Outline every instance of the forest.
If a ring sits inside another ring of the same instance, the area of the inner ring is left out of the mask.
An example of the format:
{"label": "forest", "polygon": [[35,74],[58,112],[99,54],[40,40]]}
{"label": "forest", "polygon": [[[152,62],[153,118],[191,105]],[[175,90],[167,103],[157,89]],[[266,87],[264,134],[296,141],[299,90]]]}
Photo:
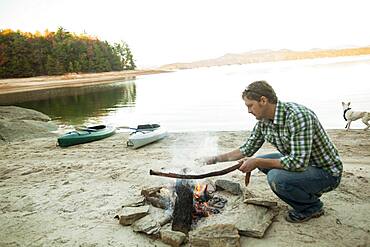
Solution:
{"label": "forest", "polygon": [[9,29],[0,30],[0,78],[15,78],[30,77],[46,75],[60,75],[68,73],[92,73],[114,71],[131,70],[136,68],[133,55],[127,43],[122,41],[110,45],[107,41],[102,41],[95,37],[90,36],[86,34],[76,34],[69,32],[60,26],[55,33],[47,30],[43,33],[37,32],[33,33],[16,31]]}

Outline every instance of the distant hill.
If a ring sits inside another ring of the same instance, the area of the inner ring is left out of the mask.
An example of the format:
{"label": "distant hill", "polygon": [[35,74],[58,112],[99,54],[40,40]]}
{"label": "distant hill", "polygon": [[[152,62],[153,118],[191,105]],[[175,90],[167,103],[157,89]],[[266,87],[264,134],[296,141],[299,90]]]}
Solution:
{"label": "distant hill", "polygon": [[285,49],[280,50],[276,51],[270,50],[256,50],[254,51],[236,54],[226,54],[220,57],[212,59],[201,60],[187,63],[176,63],[164,65],[159,68],[164,69],[170,70],[175,69],[189,69],[203,67],[220,66],[225,65],[244,64],[266,62],[278,61],[287,60],[308,59],[317,58],[332,57],[345,56],[368,55],[370,54],[370,46],[368,47],[355,48],[337,49],[330,49],[326,50],[320,49],[314,49],[307,51],[293,51]]}

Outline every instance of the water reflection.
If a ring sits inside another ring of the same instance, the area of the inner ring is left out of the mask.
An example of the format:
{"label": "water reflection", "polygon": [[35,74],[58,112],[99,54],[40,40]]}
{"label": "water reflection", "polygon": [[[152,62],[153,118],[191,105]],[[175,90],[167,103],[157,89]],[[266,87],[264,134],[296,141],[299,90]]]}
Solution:
{"label": "water reflection", "polygon": [[71,125],[81,125],[93,119],[97,119],[100,117],[105,116],[119,107],[131,107],[135,105],[136,97],[136,84],[132,81],[127,82],[112,83],[108,85],[104,85],[89,87],[48,90],[51,92],[43,92],[43,94],[51,96],[46,99],[34,101],[30,101],[14,104],[18,106],[34,109],[43,113],[60,123]]}
{"label": "water reflection", "polygon": [[[368,111],[370,107],[370,74],[368,70],[370,63],[370,56],[365,57],[334,58],[299,61],[292,61],[216,67],[188,70],[144,76],[133,80],[107,85],[61,91],[42,92],[43,100],[26,102],[18,105],[38,110],[58,120],[62,124],[77,125],[101,122],[118,126],[134,126],[147,123],[159,123],[169,131],[203,131],[248,130],[252,129],[256,122],[255,118],[247,111],[241,97],[241,93],[250,82],[263,79],[268,81],[275,89],[280,99],[284,101],[292,101],[305,105],[316,112],[324,128],[344,128],[345,124],[343,117],[342,101],[351,101],[355,110]],[[361,121],[355,121],[353,128],[364,128]]]}

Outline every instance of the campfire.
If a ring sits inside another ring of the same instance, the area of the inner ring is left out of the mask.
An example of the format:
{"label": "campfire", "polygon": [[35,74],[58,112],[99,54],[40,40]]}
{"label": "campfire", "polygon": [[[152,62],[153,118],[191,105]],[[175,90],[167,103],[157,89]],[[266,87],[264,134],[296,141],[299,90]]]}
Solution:
{"label": "campfire", "polygon": [[208,189],[208,184],[203,184],[197,183],[194,185],[192,181],[186,180],[178,180],[175,187],[176,193],[176,198],[175,205],[173,213],[172,230],[176,231],[180,231],[186,233],[203,217],[207,217],[212,214],[216,214],[220,213],[222,209],[226,204],[227,200],[217,196],[214,196]]}
{"label": "campfire", "polygon": [[204,185],[197,183],[194,188],[193,201],[193,211],[192,215],[193,223],[194,224],[200,219],[203,217],[207,217],[212,214],[217,214],[221,212],[221,210],[225,205],[227,201],[227,200],[217,196],[213,196],[212,194],[208,192],[207,187],[208,189],[208,184]]}
{"label": "campfire", "polygon": [[[178,178],[174,184],[165,186],[144,188],[141,191],[141,196],[134,197],[126,201],[120,214],[115,216],[121,225],[127,226],[131,225],[133,231],[155,236],[160,237],[164,243],[168,243],[173,246],[178,246],[185,241],[186,237],[192,245],[197,246],[201,243],[209,243],[215,241],[227,242],[232,244],[224,246],[238,246],[240,235],[262,238],[264,233],[271,223],[276,211],[269,208],[276,207],[277,203],[269,201],[263,200],[252,195],[245,198],[241,197],[243,193],[238,183],[222,179],[206,183],[202,180],[185,178],[185,179]],[[231,214],[226,206],[227,200],[220,196],[222,195],[228,198],[233,206]],[[236,204],[241,198],[244,200],[242,204]],[[222,221],[219,216],[214,215],[222,213]],[[155,208],[161,208],[162,210],[154,209]]]}
{"label": "campfire", "polygon": [[[238,205],[234,203],[240,200],[243,193],[239,183],[230,181],[224,179],[220,179],[206,183],[197,183],[203,179],[210,177],[223,175],[233,171],[239,168],[241,164],[239,163],[225,169],[202,174],[186,174],[185,170],[182,174],[150,170],[150,175],[160,176],[165,177],[176,178],[176,183],[169,186],[154,187],[142,189],[140,198],[127,201],[123,207],[121,215],[115,215],[121,225],[131,225],[133,231],[146,233],[146,234],[160,236],[163,242],[168,243],[173,246],[178,246],[185,241],[186,237],[189,236],[189,242],[195,246],[206,246],[206,243],[214,242],[221,243],[231,243],[224,246],[239,246],[240,234],[248,236],[261,238],[268,226],[272,223],[272,219],[275,215],[274,211],[269,209],[270,206],[276,206],[276,202],[270,202],[256,198],[251,198]],[[233,199],[232,204],[238,206],[232,207],[233,213],[230,213],[225,206],[228,201],[219,195],[225,196],[221,190],[224,190],[231,195],[238,196],[237,200]],[[148,204],[163,209],[158,216]],[[248,186],[251,173],[246,173],[244,184]],[[212,215],[222,213],[223,220],[220,224],[220,217],[211,217]]]}
{"label": "campfire", "polygon": [[[222,170],[201,174],[191,174],[181,173],[183,174],[150,170],[148,174],[152,175],[165,177],[176,178],[177,180],[175,188],[176,192],[176,200],[173,214],[172,229],[174,231],[180,231],[187,234],[191,228],[193,221],[197,222],[200,218],[209,216],[211,213],[215,214],[220,212],[220,210],[224,207],[226,200],[219,198],[213,198],[210,193],[209,194],[206,185],[203,190],[201,185],[196,185],[194,190],[192,183],[193,179],[203,179],[208,177],[219,176],[232,172],[239,168],[243,164],[239,161],[237,164]],[[251,173],[247,172],[245,178],[245,186],[248,186]]]}

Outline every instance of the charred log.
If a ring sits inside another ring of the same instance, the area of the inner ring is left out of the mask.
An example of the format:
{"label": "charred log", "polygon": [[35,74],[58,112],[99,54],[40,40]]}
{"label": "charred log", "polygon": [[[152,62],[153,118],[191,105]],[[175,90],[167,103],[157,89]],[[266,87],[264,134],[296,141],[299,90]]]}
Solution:
{"label": "charred log", "polygon": [[181,181],[177,183],[176,187],[176,191],[177,197],[176,196],[175,206],[173,214],[172,229],[174,231],[178,231],[182,232],[186,234],[190,231],[192,223],[193,200],[193,187],[190,183]]}

